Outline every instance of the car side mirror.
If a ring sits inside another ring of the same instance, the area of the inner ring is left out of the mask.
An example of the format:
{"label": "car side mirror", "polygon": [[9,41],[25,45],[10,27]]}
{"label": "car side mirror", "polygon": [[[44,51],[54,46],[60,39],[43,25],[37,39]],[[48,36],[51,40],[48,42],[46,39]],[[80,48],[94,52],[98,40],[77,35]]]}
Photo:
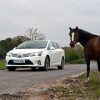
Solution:
{"label": "car side mirror", "polygon": [[50,47],[50,50],[55,50],[55,47]]}

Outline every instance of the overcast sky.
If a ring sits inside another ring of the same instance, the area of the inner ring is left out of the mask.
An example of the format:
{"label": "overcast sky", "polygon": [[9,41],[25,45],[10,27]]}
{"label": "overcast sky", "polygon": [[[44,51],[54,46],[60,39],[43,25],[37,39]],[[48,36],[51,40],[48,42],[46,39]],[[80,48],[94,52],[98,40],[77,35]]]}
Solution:
{"label": "overcast sky", "polygon": [[77,26],[80,28],[90,32],[96,34],[100,35],[100,0],[0,0],[0,40],[10,37],[14,37],[20,35],[24,35],[27,29],[30,28],[38,28],[41,33],[44,33],[47,39],[53,40],[57,42],[62,46],[69,46],[69,34],[68,36],[69,30],[69,26],[73,28]]}

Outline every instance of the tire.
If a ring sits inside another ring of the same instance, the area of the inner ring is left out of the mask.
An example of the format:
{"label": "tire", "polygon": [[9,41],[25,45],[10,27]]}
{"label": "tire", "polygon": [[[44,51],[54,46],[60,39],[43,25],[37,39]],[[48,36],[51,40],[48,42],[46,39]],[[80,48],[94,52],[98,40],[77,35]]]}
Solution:
{"label": "tire", "polygon": [[16,67],[8,67],[6,68],[10,71],[15,71],[16,69]]}
{"label": "tire", "polygon": [[46,57],[43,69],[44,71],[48,71],[50,66],[50,61],[49,57]]}
{"label": "tire", "polygon": [[61,60],[61,64],[62,65],[58,66],[57,65],[58,69],[64,69],[64,58],[62,58]]}

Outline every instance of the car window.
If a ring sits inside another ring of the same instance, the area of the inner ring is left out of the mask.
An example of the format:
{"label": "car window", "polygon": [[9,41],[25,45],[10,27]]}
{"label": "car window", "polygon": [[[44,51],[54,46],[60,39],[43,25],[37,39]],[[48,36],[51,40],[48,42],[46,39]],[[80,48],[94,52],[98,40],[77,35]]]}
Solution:
{"label": "car window", "polygon": [[57,49],[62,48],[55,42],[53,42],[55,48]]}
{"label": "car window", "polygon": [[60,49],[61,48],[59,44],[56,43],[58,49],[59,48]]}
{"label": "car window", "polygon": [[58,47],[56,43],[54,41],[53,43],[56,50]]}
{"label": "car window", "polygon": [[47,49],[50,50],[50,47],[54,47],[53,43],[51,42],[50,41]]}
{"label": "car window", "polygon": [[41,49],[46,48],[47,44],[47,41],[43,41],[39,40],[41,41],[28,41],[21,44],[16,48],[18,49]]}

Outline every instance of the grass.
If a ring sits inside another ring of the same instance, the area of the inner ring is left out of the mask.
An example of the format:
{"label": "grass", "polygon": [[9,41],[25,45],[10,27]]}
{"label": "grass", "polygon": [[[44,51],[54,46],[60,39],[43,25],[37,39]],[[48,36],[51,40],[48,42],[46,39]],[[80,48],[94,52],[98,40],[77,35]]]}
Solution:
{"label": "grass", "polygon": [[6,69],[5,62],[4,60],[0,60],[0,70],[5,70]]}
{"label": "grass", "polygon": [[73,60],[68,62],[70,64],[85,64],[85,62],[86,64],[85,59],[81,59],[77,60]]}
{"label": "grass", "polygon": [[90,82],[88,84],[88,88],[86,88],[87,93],[88,92],[93,96],[98,98],[99,97],[100,99],[100,73],[98,72],[93,72],[92,74],[91,72]]}
{"label": "grass", "polygon": [[86,77],[86,74],[84,74],[81,76],[77,78],[69,78],[65,79],[65,80],[61,85],[52,87],[47,91],[41,95],[45,96],[44,95],[48,98],[52,99],[55,98],[59,98],[61,100],[99,100],[100,98],[100,73],[98,72],[92,71],[94,72],[91,72],[90,76],[90,80],[87,84],[85,81]]}

